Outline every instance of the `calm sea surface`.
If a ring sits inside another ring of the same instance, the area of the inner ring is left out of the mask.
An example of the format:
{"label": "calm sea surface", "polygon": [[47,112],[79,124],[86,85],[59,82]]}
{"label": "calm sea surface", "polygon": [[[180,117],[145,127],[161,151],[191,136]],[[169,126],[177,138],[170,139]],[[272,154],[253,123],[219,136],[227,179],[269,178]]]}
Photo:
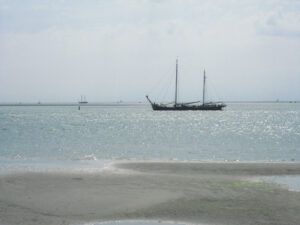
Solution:
{"label": "calm sea surface", "polygon": [[127,160],[137,160],[168,161],[172,160],[187,161],[195,160],[202,161],[270,161],[283,162],[300,161],[300,104],[290,103],[258,103],[236,104],[228,104],[224,111],[216,112],[193,111],[177,112],[155,112],[148,106],[112,106],[108,107],[100,106],[82,106],[80,111],[76,106],[66,106],[0,107],[0,170],[15,169],[26,167],[41,167],[85,165],[104,161]]}

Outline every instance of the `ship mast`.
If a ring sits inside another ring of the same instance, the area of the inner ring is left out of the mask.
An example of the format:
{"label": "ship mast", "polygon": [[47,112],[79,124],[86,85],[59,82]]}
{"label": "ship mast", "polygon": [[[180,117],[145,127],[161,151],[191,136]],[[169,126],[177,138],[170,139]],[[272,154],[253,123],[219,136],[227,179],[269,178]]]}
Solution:
{"label": "ship mast", "polygon": [[203,106],[205,103],[205,83],[206,79],[205,70],[204,71],[203,84]]}
{"label": "ship mast", "polygon": [[177,104],[177,90],[178,76],[178,57],[176,60],[176,76],[175,91],[175,107]]}

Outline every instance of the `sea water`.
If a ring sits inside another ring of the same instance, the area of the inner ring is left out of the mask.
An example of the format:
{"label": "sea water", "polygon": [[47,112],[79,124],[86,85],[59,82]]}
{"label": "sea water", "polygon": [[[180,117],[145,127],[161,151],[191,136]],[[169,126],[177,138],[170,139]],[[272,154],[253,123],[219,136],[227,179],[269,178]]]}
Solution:
{"label": "sea water", "polygon": [[122,160],[147,161],[243,161],[276,162],[300,162],[300,104],[294,103],[231,103],[222,111],[153,111],[149,105],[122,106],[82,106],[80,111],[76,106],[0,106],[0,170],[11,170],[27,168],[87,167],[101,165],[105,162]]}

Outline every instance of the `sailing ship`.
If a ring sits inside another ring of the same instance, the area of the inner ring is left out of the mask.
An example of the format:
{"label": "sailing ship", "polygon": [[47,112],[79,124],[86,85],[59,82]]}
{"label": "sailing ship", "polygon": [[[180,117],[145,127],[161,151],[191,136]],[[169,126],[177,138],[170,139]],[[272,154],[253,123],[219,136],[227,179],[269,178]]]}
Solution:
{"label": "sailing ship", "polygon": [[85,96],[81,95],[81,98],[79,102],[77,103],[82,104],[87,104],[88,103]]}
{"label": "sailing ship", "polygon": [[176,59],[176,70],[175,91],[175,98],[174,102],[166,104],[164,103],[158,103],[152,102],[148,96],[147,94],[146,97],[147,99],[151,105],[153,110],[170,110],[168,111],[177,110],[222,110],[227,105],[222,102],[205,102],[205,94],[206,76],[205,71],[204,69],[203,84],[203,98],[201,103],[201,101],[178,103],[177,99],[178,99],[177,93],[178,79],[178,59]]}

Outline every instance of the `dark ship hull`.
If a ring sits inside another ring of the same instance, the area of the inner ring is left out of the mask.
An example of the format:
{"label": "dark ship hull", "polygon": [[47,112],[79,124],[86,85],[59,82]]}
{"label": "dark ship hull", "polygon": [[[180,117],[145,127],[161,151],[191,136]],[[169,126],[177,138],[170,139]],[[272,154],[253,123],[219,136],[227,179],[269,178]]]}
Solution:
{"label": "dark ship hull", "polygon": [[214,104],[216,103],[208,104],[210,103],[199,105],[187,105],[181,104],[174,106],[176,105],[171,106],[159,104],[153,103],[151,105],[153,110],[158,111],[185,111],[190,110],[194,111],[199,110],[208,111],[208,110],[212,111],[216,111],[221,110],[227,106],[224,104]]}

